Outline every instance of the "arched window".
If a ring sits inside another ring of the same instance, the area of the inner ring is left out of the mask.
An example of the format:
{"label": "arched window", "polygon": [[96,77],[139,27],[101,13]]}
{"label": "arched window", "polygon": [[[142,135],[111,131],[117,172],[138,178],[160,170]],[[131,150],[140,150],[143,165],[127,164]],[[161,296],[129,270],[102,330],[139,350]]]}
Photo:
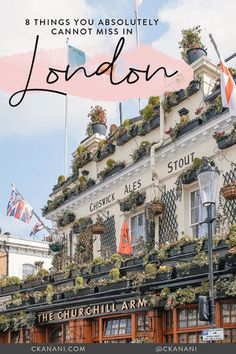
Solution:
{"label": "arched window", "polygon": [[25,279],[28,275],[36,273],[35,272],[35,266],[31,264],[23,264],[22,269],[22,278]]}

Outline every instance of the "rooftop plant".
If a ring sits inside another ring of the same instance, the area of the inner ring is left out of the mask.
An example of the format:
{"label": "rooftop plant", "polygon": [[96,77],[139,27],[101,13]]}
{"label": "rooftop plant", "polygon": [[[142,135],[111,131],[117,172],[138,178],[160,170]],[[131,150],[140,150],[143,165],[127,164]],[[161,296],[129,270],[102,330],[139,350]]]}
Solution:
{"label": "rooftop plant", "polygon": [[202,49],[206,49],[206,48],[202,42],[201,37],[201,33],[202,31],[200,25],[190,28],[182,30],[182,38],[178,44],[179,44],[179,48],[182,49],[181,53],[182,59],[183,59],[187,62],[188,62],[187,58],[187,54],[188,50],[192,49],[196,49],[200,48]]}

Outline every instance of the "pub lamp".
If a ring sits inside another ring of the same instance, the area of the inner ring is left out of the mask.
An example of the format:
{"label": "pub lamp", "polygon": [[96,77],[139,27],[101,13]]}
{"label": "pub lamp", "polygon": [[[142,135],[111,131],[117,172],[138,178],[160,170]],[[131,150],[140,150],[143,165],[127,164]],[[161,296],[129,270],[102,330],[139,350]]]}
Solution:
{"label": "pub lamp", "polygon": [[207,206],[212,205],[216,203],[216,199],[218,184],[219,171],[215,165],[209,161],[208,157],[203,157],[203,165],[197,176],[198,180],[201,198],[203,206]]}
{"label": "pub lamp", "polygon": [[[207,208],[207,219],[202,223],[206,223],[208,226],[208,250],[209,272],[209,302],[210,308],[209,317],[210,323],[213,329],[215,326],[215,309],[214,286],[214,280],[213,257],[213,236],[212,223],[214,222],[215,218],[212,217],[212,208],[216,203],[216,199],[218,183],[219,172],[214,163],[210,162],[206,156],[202,160],[203,164],[197,176],[199,185],[200,193],[201,198],[203,206]],[[206,307],[206,299],[200,298],[199,305],[199,315],[202,320],[207,320],[208,316],[205,311],[201,311]]]}

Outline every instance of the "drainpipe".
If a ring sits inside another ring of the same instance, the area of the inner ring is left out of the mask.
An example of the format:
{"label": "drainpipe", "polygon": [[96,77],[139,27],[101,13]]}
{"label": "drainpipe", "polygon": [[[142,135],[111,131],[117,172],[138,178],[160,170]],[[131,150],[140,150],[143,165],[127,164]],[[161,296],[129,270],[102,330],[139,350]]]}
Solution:
{"label": "drainpipe", "polygon": [[[164,110],[162,104],[164,100],[164,95],[160,96],[160,138],[158,143],[154,144],[151,148],[150,152],[151,166],[151,170],[155,185],[159,186],[159,182],[158,173],[156,169],[155,162],[155,154],[156,150],[160,148],[163,145],[164,141]],[[157,244],[157,241],[159,241],[159,219],[157,223],[156,222],[155,233],[155,248]],[[160,192],[158,187],[157,192],[157,197],[159,197]],[[158,240],[157,238],[158,236]]]}
{"label": "drainpipe", "polygon": [[151,171],[157,185],[159,184],[158,174],[155,165],[155,151],[161,147],[164,142],[164,110],[162,104],[162,103],[164,100],[164,96],[160,96],[160,139],[158,143],[154,144],[151,148],[150,152],[151,166]]}

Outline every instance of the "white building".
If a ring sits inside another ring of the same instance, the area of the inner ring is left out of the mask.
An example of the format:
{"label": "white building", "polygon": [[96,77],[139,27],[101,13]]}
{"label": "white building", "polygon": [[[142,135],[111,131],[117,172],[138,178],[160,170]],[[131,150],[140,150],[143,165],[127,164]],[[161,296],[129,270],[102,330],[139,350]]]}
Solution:
{"label": "white building", "polygon": [[43,241],[39,240],[31,240],[19,238],[11,235],[0,235],[0,250],[1,252],[0,275],[16,276],[22,279],[29,274],[34,273],[34,264],[36,261],[40,261],[44,262],[43,267],[47,269],[51,268],[51,257],[49,254],[49,247],[48,242]]}

